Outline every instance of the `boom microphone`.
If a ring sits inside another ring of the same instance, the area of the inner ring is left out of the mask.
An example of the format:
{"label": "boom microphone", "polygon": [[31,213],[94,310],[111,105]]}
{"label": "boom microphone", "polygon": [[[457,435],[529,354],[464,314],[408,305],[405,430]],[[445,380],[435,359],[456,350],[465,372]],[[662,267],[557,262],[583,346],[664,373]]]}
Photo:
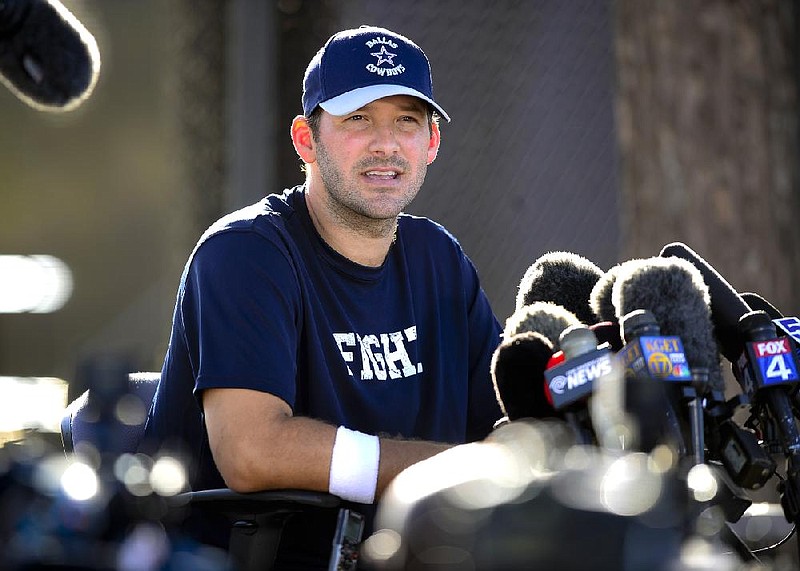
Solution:
{"label": "boom microphone", "polygon": [[784,316],[774,305],[758,294],[750,292],[745,292],[740,295],[743,301],[754,311],[764,311],[772,319],[782,319]]}
{"label": "boom microphone", "polygon": [[0,5],[0,80],[25,103],[34,108],[45,111],[69,111],[81,104],[92,92],[97,81],[100,65],[100,57],[96,40],[68,9],[57,0],[1,0]]}
{"label": "boom microphone", "polygon": [[520,283],[516,301],[517,309],[538,301],[551,302],[559,305],[576,315],[580,322],[588,325],[597,321],[589,304],[590,291],[603,274],[602,270],[592,262],[580,255],[568,252],[556,251],[547,253],[536,260],[526,271]]}
{"label": "boom microphone", "polygon": [[699,270],[710,294],[711,306],[711,317],[714,328],[714,333],[720,348],[720,352],[730,363],[735,363],[743,351],[743,343],[741,334],[737,326],[739,318],[751,310],[738,293],[710,264],[685,244],[678,242],[667,244],[660,252],[660,256],[665,258],[672,257],[690,262],[693,266]]}
{"label": "boom microphone", "polygon": [[788,389],[798,382],[798,368],[790,337],[778,338],[777,330],[765,311],[751,311],[750,307],[729,283],[707,262],[683,243],[672,243],[662,249],[661,256],[673,256],[689,261],[699,269],[710,290],[712,318],[723,354],[733,366],[734,373],[743,390],[751,398],[753,416],[758,416],[765,442],[771,439],[773,427],[777,430],[783,452],[788,460],[786,477],[780,486],[782,507],[788,521],[797,522],[800,517],[800,436],[789,399]]}

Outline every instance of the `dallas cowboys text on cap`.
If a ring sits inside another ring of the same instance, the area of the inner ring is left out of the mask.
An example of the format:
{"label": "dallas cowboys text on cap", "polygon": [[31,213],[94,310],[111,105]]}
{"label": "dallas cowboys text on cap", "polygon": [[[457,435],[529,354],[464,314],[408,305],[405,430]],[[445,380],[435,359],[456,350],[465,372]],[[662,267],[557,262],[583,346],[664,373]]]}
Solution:
{"label": "dallas cowboys text on cap", "polygon": [[303,103],[304,115],[309,116],[317,106],[334,115],[346,115],[377,99],[393,95],[411,95],[427,102],[448,122],[449,117],[439,104],[434,101],[430,64],[422,49],[408,38],[384,28],[369,26],[363,26],[355,29],[345,30],[332,36],[312,59],[306,71],[304,79]]}

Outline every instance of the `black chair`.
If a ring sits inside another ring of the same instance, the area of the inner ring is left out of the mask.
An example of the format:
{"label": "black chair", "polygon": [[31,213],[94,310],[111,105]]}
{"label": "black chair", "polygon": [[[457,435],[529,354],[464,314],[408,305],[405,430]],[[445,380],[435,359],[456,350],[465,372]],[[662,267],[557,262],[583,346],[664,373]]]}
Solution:
{"label": "black chair", "polygon": [[[196,512],[214,517],[224,516],[230,524],[229,558],[233,568],[242,571],[270,569],[273,565],[284,525],[292,515],[313,510],[339,510],[339,519],[358,516],[338,497],[330,494],[300,490],[274,490],[250,493],[237,493],[227,488],[185,492],[175,496],[169,501],[175,510],[186,510],[187,506]],[[131,373],[128,378],[125,407],[127,411],[113,446],[115,453],[135,452],[144,431],[144,422],[160,378],[160,373]],[[84,441],[96,445],[103,432],[97,419],[99,406],[92,406],[93,394],[90,388],[69,404],[62,419],[61,430],[63,446],[66,453],[76,452]]]}

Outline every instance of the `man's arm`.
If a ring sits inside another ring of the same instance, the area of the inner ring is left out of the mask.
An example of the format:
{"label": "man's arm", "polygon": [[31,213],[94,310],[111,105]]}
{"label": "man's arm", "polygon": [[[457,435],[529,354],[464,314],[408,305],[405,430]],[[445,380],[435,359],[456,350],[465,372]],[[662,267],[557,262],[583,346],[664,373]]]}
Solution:
{"label": "man's arm", "polygon": [[[216,464],[228,487],[239,492],[246,492],[270,489],[293,488],[327,492],[332,453],[337,427],[311,418],[293,416],[291,409],[286,402],[271,394],[247,389],[224,389],[207,389],[202,396],[210,447]],[[377,499],[396,475],[409,466],[445,450],[452,445],[423,441],[380,438],[380,458],[376,497]]]}

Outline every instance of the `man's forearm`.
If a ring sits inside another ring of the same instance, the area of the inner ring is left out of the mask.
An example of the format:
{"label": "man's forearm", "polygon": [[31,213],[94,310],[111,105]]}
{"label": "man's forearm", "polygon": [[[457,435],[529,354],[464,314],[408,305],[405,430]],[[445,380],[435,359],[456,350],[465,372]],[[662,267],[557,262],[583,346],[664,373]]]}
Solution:
{"label": "man's forearm", "polygon": [[[213,389],[203,396],[209,440],[215,461],[227,485],[233,489],[243,492],[282,488],[295,488],[329,492],[331,461],[337,427],[311,418],[291,416],[291,410],[284,402],[271,395],[242,389]],[[450,445],[424,441],[381,437],[378,475],[375,495],[378,499],[393,478],[407,467],[447,449]],[[358,462],[358,458],[353,457],[352,462]]]}
{"label": "man's forearm", "polygon": [[431,457],[453,446],[451,445],[426,441],[394,439],[390,438],[381,438],[381,456],[377,487],[376,498],[380,497],[393,479],[406,468],[418,462]]}

